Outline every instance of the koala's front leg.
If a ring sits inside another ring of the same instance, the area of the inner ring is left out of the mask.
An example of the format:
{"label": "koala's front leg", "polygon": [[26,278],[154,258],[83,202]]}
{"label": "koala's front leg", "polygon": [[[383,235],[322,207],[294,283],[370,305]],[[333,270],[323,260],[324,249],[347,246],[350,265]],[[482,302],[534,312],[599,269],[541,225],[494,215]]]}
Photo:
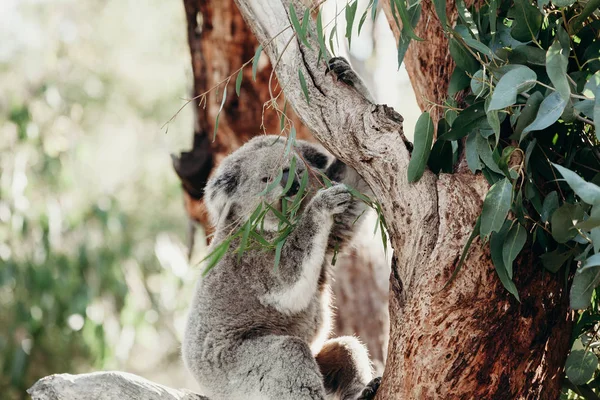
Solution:
{"label": "koala's front leg", "polygon": [[318,284],[328,245],[328,240],[333,224],[333,216],[345,212],[352,199],[347,187],[341,183],[326,189],[320,190],[313,198],[303,213],[296,228],[288,237],[282,249],[281,260],[276,275],[279,284],[263,297],[263,301],[271,305],[281,312],[288,314],[296,313],[308,307],[318,288]]}
{"label": "koala's front leg", "polygon": [[348,61],[343,57],[334,57],[329,60],[326,73],[330,72],[337,77],[337,80],[355,88],[360,93],[373,104],[374,100],[369,90],[360,77],[352,68]]}

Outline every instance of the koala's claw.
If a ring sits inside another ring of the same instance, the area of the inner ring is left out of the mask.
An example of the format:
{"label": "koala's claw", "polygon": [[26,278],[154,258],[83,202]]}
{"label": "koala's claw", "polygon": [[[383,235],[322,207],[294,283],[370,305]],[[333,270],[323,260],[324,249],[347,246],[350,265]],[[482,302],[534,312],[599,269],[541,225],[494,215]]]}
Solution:
{"label": "koala's claw", "polygon": [[332,214],[339,214],[345,212],[351,201],[352,196],[345,184],[337,184],[329,188],[320,190],[315,197],[314,200],[319,207],[328,211]]}
{"label": "koala's claw", "polygon": [[381,381],[381,377],[376,377],[368,383],[361,393],[357,400],[371,400],[374,398],[377,391],[380,385]]}
{"label": "koala's claw", "polygon": [[353,71],[348,61],[343,57],[334,57],[329,60],[327,68],[325,73],[333,72],[338,80],[346,84],[351,86],[355,86],[355,82],[359,79],[357,74]]}

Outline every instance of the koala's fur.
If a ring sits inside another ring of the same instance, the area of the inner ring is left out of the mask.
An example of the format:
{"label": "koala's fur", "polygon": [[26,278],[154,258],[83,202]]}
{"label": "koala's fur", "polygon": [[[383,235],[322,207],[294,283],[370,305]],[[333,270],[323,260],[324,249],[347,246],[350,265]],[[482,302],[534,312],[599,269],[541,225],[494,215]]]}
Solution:
{"label": "koala's fur", "polygon": [[[284,244],[278,269],[274,269],[274,251],[246,250],[240,260],[234,252],[227,253],[206,276],[198,281],[189,315],[183,346],[183,357],[186,365],[211,400],[265,399],[274,400],[319,400],[330,398],[349,400],[370,398],[379,381],[372,382],[372,371],[366,348],[355,337],[342,337],[325,341],[329,332],[330,314],[329,264],[333,249],[348,242],[357,228],[356,220],[365,210],[365,204],[352,197],[344,183],[363,192],[368,192],[368,187],[354,170],[335,160],[322,147],[298,140],[293,151],[285,158],[285,139],[274,136],[258,136],[224,159],[206,187],[205,201],[216,230],[212,245],[218,244],[247,220],[262,200],[279,208],[285,181],[266,195],[259,195],[266,188],[265,178],[276,175],[278,168],[289,165],[294,152],[297,158],[295,184],[306,167],[323,172],[335,183],[332,187],[313,192],[304,201],[297,225]],[[264,234],[269,241],[276,237],[279,220],[270,212],[265,218]],[[339,76],[339,71],[350,68],[344,59],[342,67],[334,65],[331,70]],[[233,242],[230,248],[235,249],[239,243]]]}

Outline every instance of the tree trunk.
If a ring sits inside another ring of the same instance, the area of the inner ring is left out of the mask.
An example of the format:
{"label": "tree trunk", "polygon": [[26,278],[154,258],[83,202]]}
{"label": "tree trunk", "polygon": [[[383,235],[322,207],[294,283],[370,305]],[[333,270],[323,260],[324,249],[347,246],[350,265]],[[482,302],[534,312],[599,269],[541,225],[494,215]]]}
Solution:
{"label": "tree trunk", "polygon": [[[280,129],[280,117],[276,111],[262,107],[270,100],[269,83],[273,68],[265,55],[259,62],[255,82],[252,78],[252,64],[245,67],[239,98],[234,90],[238,69],[254,56],[258,43],[255,37],[244,21],[233,0],[184,0],[188,26],[188,38],[191,54],[194,79],[194,98],[208,92],[203,107],[198,107],[200,99],[196,100],[196,126],[194,132],[193,149],[174,159],[174,166],[183,184],[186,210],[190,218],[202,224],[209,234],[211,229],[202,198],[205,183],[213,168],[226,156],[255,135],[265,133],[278,133]],[[372,234],[372,225],[368,225],[364,237],[356,241],[349,252],[340,256],[336,264],[336,278],[333,284],[336,310],[335,335],[358,335],[366,344],[378,370],[382,371],[386,353],[389,326],[387,281],[390,269],[381,244]],[[310,132],[287,106],[286,113],[294,124],[299,139],[314,141]],[[219,117],[218,133],[214,136],[215,121],[219,113],[224,85],[230,75],[234,75],[227,86],[227,96]],[[281,92],[274,75],[271,84],[275,97]],[[284,109],[284,99],[282,93],[278,101],[279,108]],[[219,90],[212,90],[216,85]]]}
{"label": "tree trunk", "polygon": [[[390,312],[391,324],[387,363],[378,399],[484,398],[489,399],[556,399],[559,393],[562,367],[567,352],[570,332],[565,283],[536,265],[532,256],[520,257],[515,280],[521,296],[520,304],[506,292],[497,278],[487,247],[476,241],[459,274],[448,288],[442,289],[457,265],[464,245],[479,214],[488,185],[482,176],[465,173],[436,176],[427,171],[418,183],[407,183],[406,170],[410,156],[398,114],[384,106],[372,105],[354,91],[323,73],[323,66],[317,63],[317,43],[312,41],[312,50],[294,39],[287,11],[290,2],[236,0],[244,17],[271,58],[280,57],[276,72],[291,105],[318,140],[340,159],[357,169],[370,185],[382,206],[394,251],[390,289]],[[438,71],[445,71],[448,82],[451,66],[421,67],[420,72],[435,85],[442,81]],[[307,78],[310,103],[306,102],[298,78],[299,68]],[[436,18],[430,13],[422,16],[422,22]],[[427,84],[421,89],[435,93]],[[417,58],[427,58],[426,52]],[[282,30],[286,31],[273,39]]]}

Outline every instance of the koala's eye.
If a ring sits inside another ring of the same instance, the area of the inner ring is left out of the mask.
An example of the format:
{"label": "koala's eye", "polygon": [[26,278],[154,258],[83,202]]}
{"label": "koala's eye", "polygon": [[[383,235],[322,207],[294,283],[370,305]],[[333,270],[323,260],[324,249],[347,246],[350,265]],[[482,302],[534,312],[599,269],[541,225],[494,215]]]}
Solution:
{"label": "koala's eye", "polygon": [[269,181],[269,177],[263,177],[262,180],[262,182],[267,183]]}

